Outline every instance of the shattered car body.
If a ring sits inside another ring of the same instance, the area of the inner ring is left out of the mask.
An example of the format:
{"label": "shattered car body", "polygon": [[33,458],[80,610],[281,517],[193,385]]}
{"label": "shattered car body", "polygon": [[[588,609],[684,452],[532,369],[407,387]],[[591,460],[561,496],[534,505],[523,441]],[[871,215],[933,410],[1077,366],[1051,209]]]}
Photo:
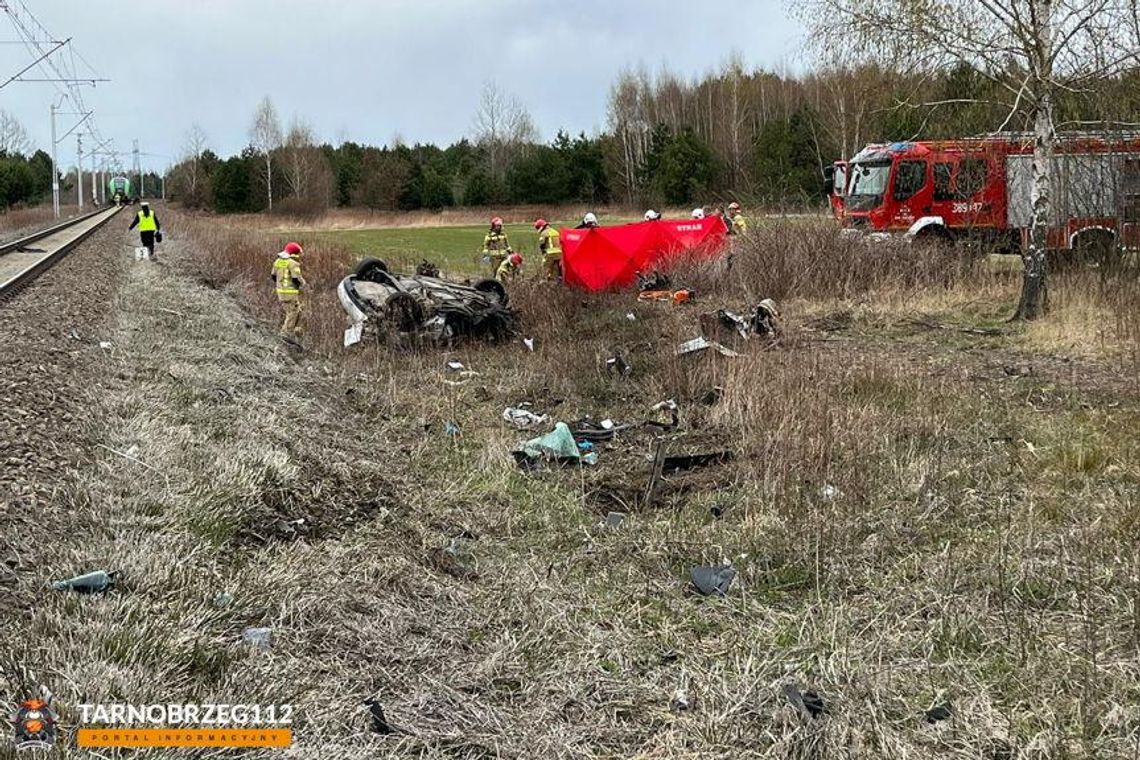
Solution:
{"label": "shattered car body", "polygon": [[346,347],[360,341],[367,326],[382,339],[392,335],[413,335],[435,341],[445,341],[455,338],[501,340],[513,334],[517,313],[508,306],[508,295],[502,284],[494,280],[481,280],[469,285],[451,282],[435,276],[394,274],[380,259],[366,258],[357,267],[354,273],[343,279],[337,288],[338,296],[353,325],[344,333]]}

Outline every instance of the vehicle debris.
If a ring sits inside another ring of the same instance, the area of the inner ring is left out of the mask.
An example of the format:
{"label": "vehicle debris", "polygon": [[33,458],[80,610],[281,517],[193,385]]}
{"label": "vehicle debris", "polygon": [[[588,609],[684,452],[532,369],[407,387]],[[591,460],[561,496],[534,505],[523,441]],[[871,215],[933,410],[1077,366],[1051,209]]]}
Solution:
{"label": "vehicle debris", "polygon": [[653,411],[660,413],[667,413],[669,418],[667,421],[653,420],[645,420],[644,425],[668,430],[673,429],[679,426],[679,407],[675,400],[670,399],[657,403],[652,407]]}
{"label": "vehicle debris", "polygon": [[501,416],[506,421],[518,429],[528,429],[545,423],[548,419],[548,415],[538,415],[528,410],[513,407],[509,407],[504,410]]}
{"label": "vehicle debris", "polygon": [[675,712],[683,712],[692,709],[692,704],[686,690],[678,688],[675,692],[671,701],[671,709]]}
{"label": "vehicle debris", "polygon": [[690,574],[693,585],[704,596],[714,595],[725,596],[736,575],[736,570],[730,564],[721,566],[696,566],[691,569]]}
{"label": "vehicle debris", "polygon": [[606,360],[606,371],[612,374],[616,372],[619,376],[629,376],[632,371],[632,366],[627,363],[621,355],[616,354]]}
{"label": "vehicle debris", "polygon": [[461,372],[465,370],[465,366],[460,362],[454,360],[446,362],[446,367],[448,371],[455,372]]}
{"label": "vehicle debris", "polygon": [[113,344],[109,341],[99,341],[98,347],[103,350],[110,350],[113,348]]}
{"label": "vehicle debris", "polygon": [[360,342],[366,323],[374,326],[382,338],[392,335],[417,336],[439,343],[461,338],[503,340],[513,333],[518,314],[508,306],[509,298],[504,285],[493,279],[480,280],[471,285],[452,282],[430,275],[400,275],[390,272],[385,261],[366,257],[357,267],[354,273],[344,278],[337,288],[338,297],[352,324],[345,332],[345,346]]}
{"label": "vehicle debris", "polygon": [[459,425],[452,421],[446,421],[443,426],[443,432],[447,435],[454,437],[460,435],[461,429]]}
{"label": "vehicle debris", "polygon": [[927,709],[924,713],[925,720],[931,724],[946,720],[953,716],[954,712],[953,706],[950,702],[946,702]]}
{"label": "vehicle debris", "polygon": [[703,336],[700,336],[684,343],[677,348],[676,355],[689,355],[703,352],[711,349],[723,356],[730,357],[739,357],[740,354],[716,342],[711,341]]}
{"label": "vehicle debris", "polygon": [[533,338],[523,338],[522,341],[523,343],[530,352],[533,352],[535,343]]}
{"label": "vehicle debris", "polygon": [[814,719],[827,712],[826,706],[821,696],[816,692],[812,690],[801,691],[796,683],[787,683],[782,686],[783,694],[790,704],[804,717]]}
{"label": "vehicle debris", "polygon": [[266,650],[272,648],[273,638],[273,632],[272,628],[264,627],[249,627],[243,630],[243,642],[257,649]]}
{"label": "vehicle debris", "polygon": [[440,271],[439,267],[425,259],[421,259],[421,263],[417,264],[415,272],[417,276],[437,278],[440,276]]}
{"label": "vehicle debris", "polygon": [[733,339],[737,337],[746,341],[750,336],[750,329],[748,321],[733,312],[721,309],[714,312],[702,313],[698,320],[702,336],[711,339],[725,337]]}
{"label": "vehicle debris", "polygon": [[405,735],[411,733],[403,729],[390,723],[387,719],[382,706],[376,700],[368,700],[362,703],[369,708],[370,720],[370,730],[374,733],[382,735]]}
{"label": "vehicle debris", "polygon": [[56,590],[71,590],[81,593],[98,593],[108,589],[114,585],[116,573],[103,570],[97,570],[71,578],[52,582],[51,587]]}
{"label": "vehicle debris", "polygon": [[604,524],[608,528],[612,529],[620,526],[626,518],[626,514],[621,512],[612,511],[607,513]]}
{"label": "vehicle debris", "polygon": [[530,440],[523,444],[521,448],[512,453],[520,467],[527,469],[533,467],[543,460],[564,464],[597,464],[597,454],[593,452],[582,455],[568,425],[563,422],[558,422],[550,433]]}
{"label": "vehicle debris", "polygon": [[750,327],[754,334],[762,336],[777,336],[780,331],[779,319],[780,313],[776,304],[772,299],[766,298],[761,301],[755,309],[750,322]]}
{"label": "vehicle debris", "polygon": [[211,601],[212,604],[215,608],[222,609],[226,608],[232,605],[234,601],[233,595],[227,591],[221,591],[214,595]]}
{"label": "vehicle debris", "polygon": [[729,450],[695,454],[669,456],[665,457],[662,468],[664,473],[671,474],[687,470],[718,464],[723,464],[733,460],[735,456],[734,452]]}
{"label": "vehicle debris", "polygon": [[459,538],[453,538],[447,547],[438,547],[431,552],[428,558],[434,567],[444,573],[460,580],[478,580],[480,574],[470,566],[474,564],[472,555],[461,547]]}

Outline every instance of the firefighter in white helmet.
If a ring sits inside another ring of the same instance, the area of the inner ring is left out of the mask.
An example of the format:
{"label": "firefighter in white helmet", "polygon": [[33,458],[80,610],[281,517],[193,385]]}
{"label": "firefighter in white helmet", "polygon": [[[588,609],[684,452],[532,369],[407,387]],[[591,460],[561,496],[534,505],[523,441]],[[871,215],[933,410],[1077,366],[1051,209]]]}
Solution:
{"label": "firefighter in white helmet", "polygon": [[705,217],[705,211],[701,206],[692,210],[691,217],[696,220],[703,220]]}

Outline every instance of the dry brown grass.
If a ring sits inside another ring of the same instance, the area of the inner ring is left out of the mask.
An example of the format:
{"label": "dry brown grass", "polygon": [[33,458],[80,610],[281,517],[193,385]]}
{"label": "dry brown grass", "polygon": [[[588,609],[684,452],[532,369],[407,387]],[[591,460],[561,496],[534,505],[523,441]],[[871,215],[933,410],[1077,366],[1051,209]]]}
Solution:
{"label": "dry brown grass", "polygon": [[[900,250],[884,255],[838,245],[820,229],[773,231],[740,248],[728,276],[682,270],[701,298],[689,308],[637,303],[629,294],[584,295],[524,280],[512,292],[536,351],[517,343],[434,350],[339,350],[340,307],[320,294],[313,353],[295,363],[266,334],[274,313],[267,277],[274,241],[171,218],[175,275],[138,268],[123,290],[113,352],[90,424],[93,436],[121,452],[135,445],[145,468],[109,453],[78,477],[73,507],[91,521],[87,540],[54,547],[57,567],[117,562],[128,589],[92,601],[51,595],[30,625],[35,639],[56,648],[47,659],[90,699],[290,701],[299,707],[297,757],[1041,758],[1130,756],[1137,745],[1137,520],[1137,398],[1106,364],[1092,382],[1033,352],[1033,328],[990,337],[914,324],[989,325],[1010,310],[1017,281],[976,266],[945,269]],[[669,477],[653,504],[641,500],[654,434],[645,429],[600,446],[598,467],[522,473],[508,453],[526,434],[507,429],[498,414],[524,400],[559,419],[641,420],[665,397],[682,405],[674,451],[734,450],[733,463]],[[783,340],[741,344],[741,358],[677,357],[673,347],[697,333],[696,312],[723,306],[742,310],[764,295],[779,298],[787,314]],[[690,565],[728,559],[741,573],[726,599],[701,598],[686,589]],[[1080,277],[1056,285],[1057,310],[1132,304],[1129,285],[1095,294]],[[823,694],[830,714],[812,722],[787,707],[779,685],[792,679]],[[332,250],[309,253],[307,274],[322,290],[339,279],[347,262]],[[373,696],[411,737],[371,735],[359,702]],[[271,625],[279,637],[272,653],[249,652],[237,642],[245,625]],[[923,721],[922,710],[949,699],[956,715],[934,726]],[[618,351],[634,366],[628,379],[605,373],[604,360]],[[1127,345],[1133,317],[1119,314],[1105,341]],[[480,374],[460,382],[442,368],[452,357]],[[630,515],[616,531],[598,525],[612,508]],[[218,610],[208,602],[222,588],[235,594],[234,607]],[[1030,376],[1007,377],[1004,364],[1033,362]],[[726,390],[713,406],[700,401],[714,384]],[[454,546],[464,571],[439,559]],[[691,709],[673,708],[676,692],[686,692]]]}
{"label": "dry brown grass", "polygon": [[[48,225],[54,221],[53,210],[51,204],[14,208],[0,213],[0,239],[13,239]],[[61,218],[65,219],[80,213],[77,205],[62,205],[61,210]],[[83,211],[92,211],[91,207],[87,206]]]}

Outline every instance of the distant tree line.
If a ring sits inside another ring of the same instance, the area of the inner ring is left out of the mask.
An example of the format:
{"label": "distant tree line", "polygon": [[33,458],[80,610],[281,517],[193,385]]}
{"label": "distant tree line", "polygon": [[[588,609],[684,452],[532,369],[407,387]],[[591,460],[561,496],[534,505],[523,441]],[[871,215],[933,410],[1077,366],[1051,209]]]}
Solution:
{"label": "distant tree line", "polygon": [[40,202],[51,190],[52,163],[50,155],[41,150],[31,152],[31,143],[24,128],[15,117],[0,109],[0,209],[7,209],[18,204],[30,204]]}
{"label": "distant tree line", "polygon": [[[390,210],[438,209],[455,205],[476,206],[577,204],[684,205],[734,198],[771,205],[821,203],[825,185],[822,168],[837,159],[850,157],[868,142],[946,138],[1028,128],[1011,95],[992,78],[965,65],[933,75],[910,75],[879,65],[829,66],[799,76],[747,69],[734,59],[717,71],[689,82],[666,72],[653,76],[642,70],[623,73],[609,92],[607,130],[597,135],[557,133],[550,143],[539,143],[532,119],[520,103],[491,84],[485,87],[470,135],[447,147],[425,144],[372,146],[351,142],[318,144],[311,127],[298,118],[284,129],[268,97],[257,107],[250,131],[250,145],[239,154],[223,159],[209,150],[204,133],[195,125],[189,133],[184,158],[170,173],[169,195],[189,205],[225,213],[281,210],[295,213],[316,212],[335,206]],[[1066,94],[1058,105],[1058,128],[1088,128],[1134,120],[1140,106],[1140,77],[1131,74]]]}

